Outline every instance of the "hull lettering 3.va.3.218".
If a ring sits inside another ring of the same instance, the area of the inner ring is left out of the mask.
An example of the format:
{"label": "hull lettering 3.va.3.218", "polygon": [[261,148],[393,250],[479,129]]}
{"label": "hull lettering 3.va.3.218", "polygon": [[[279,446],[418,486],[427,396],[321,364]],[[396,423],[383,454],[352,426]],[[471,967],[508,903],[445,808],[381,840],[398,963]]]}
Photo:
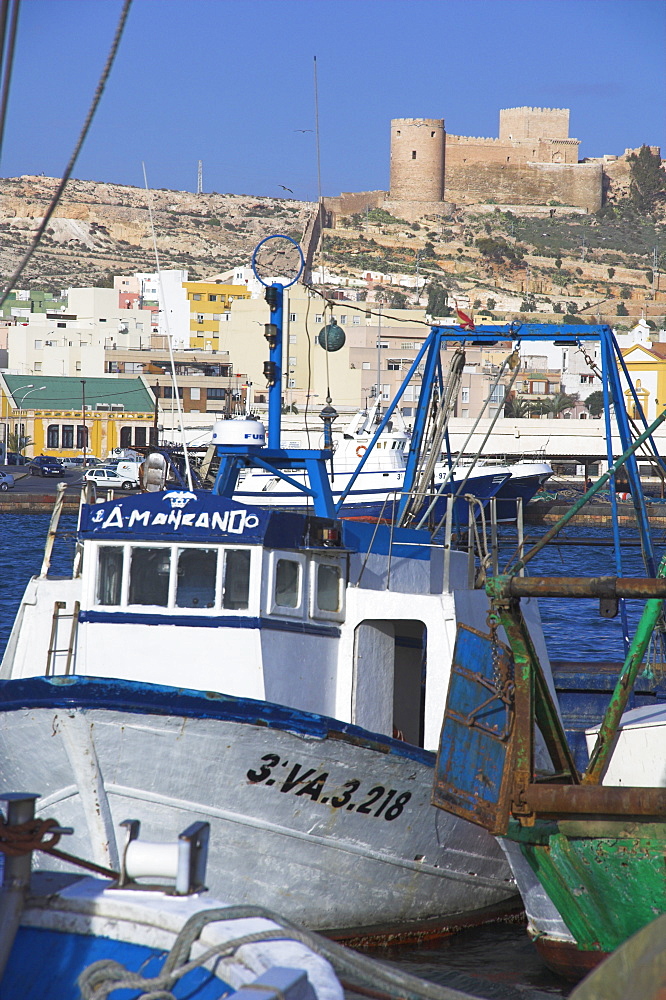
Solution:
{"label": "hull lettering 3.va.3.218", "polygon": [[289,766],[289,761],[284,761],[276,754],[266,754],[261,759],[262,763],[258,770],[249,769],[246,776],[249,782],[255,784],[264,783],[268,786],[278,785],[281,793],[293,792],[297,796],[308,795],[313,801],[339,809],[344,809],[375,817],[381,817],[390,822],[400,816],[404,807],[411,797],[411,793],[407,791],[402,792],[377,785],[353,798],[361,786],[361,780],[353,779],[331,789],[336,794],[326,794],[326,784],[329,777],[328,772],[317,772],[316,768],[304,769],[302,764],[294,763],[284,778],[273,776],[274,769],[280,765],[285,768]]}

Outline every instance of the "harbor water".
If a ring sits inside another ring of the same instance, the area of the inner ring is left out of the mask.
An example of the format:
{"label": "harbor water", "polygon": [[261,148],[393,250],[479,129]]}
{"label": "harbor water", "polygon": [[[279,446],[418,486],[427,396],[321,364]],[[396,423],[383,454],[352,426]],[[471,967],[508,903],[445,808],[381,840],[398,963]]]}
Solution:
{"label": "harbor water", "polygon": [[[522,922],[506,922],[463,931],[435,942],[372,953],[420,977],[493,1000],[544,996],[567,997],[572,987],[550,973],[542,963],[528,939]],[[623,652],[621,619],[601,619],[596,601],[552,600],[541,601],[543,624],[551,659],[622,660]],[[39,572],[49,516],[5,513],[1,517],[2,543],[0,550],[0,656],[4,650],[24,588],[30,577]],[[612,549],[608,544],[609,528],[567,527],[563,534],[564,544],[551,543],[529,565],[529,575],[616,575]],[[60,534],[53,553],[50,576],[69,575],[74,552],[75,517],[66,515],[61,519]],[[635,533],[623,528],[622,573],[627,576],[645,576]],[[500,567],[512,556],[515,534],[504,532]],[[642,610],[638,604],[628,608],[630,631]],[[535,540],[545,529],[530,529],[530,537]],[[665,543],[663,539],[656,555],[661,556]]]}

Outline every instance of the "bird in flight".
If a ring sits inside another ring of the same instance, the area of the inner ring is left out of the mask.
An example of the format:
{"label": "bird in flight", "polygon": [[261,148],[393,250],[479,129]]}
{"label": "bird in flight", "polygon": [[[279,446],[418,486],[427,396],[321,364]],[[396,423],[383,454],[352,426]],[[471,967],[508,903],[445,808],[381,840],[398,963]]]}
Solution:
{"label": "bird in flight", "polygon": [[308,133],[314,131],[311,129],[297,129],[293,131],[295,132]]}
{"label": "bird in flight", "polygon": [[279,187],[286,191],[290,193],[294,193],[293,190],[288,187],[285,186],[280,184]]}

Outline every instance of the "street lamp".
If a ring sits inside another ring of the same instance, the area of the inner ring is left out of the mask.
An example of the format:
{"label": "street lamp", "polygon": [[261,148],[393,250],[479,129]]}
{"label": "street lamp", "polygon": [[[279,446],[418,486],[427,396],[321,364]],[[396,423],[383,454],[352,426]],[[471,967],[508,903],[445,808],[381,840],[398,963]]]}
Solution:
{"label": "street lamp", "polygon": [[23,406],[25,399],[30,393],[46,389],[46,385],[38,387],[33,387],[31,383],[28,387],[24,386],[26,390],[21,397],[19,407],[19,426],[17,436],[18,453],[21,454],[21,446],[20,442],[22,436],[20,431],[23,408]]}

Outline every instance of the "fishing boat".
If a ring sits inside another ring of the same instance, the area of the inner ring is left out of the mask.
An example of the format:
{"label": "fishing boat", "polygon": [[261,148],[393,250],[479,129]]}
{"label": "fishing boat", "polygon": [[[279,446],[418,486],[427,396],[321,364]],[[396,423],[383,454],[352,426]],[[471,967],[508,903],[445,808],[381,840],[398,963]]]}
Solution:
{"label": "fishing boat", "polygon": [[[120,871],[91,874],[80,867],[96,868],[56,847],[71,831],[54,821],[40,821],[33,816],[36,796],[19,793],[4,796],[8,818],[0,815],[0,849],[6,854],[0,894],[0,977],[3,1000],[54,1000],[77,995],[86,1000],[128,989],[135,995],[167,996],[195,1000],[240,999],[252,991],[266,1000],[342,1000],[343,992],[339,980],[313,937],[309,940],[276,916],[252,907],[239,908],[209,897],[205,890],[208,824],[194,823],[173,843],[142,840],[139,822],[125,821]],[[33,850],[58,853],[80,866],[78,872],[30,871]]]}
{"label": "fishing boat", "polygon": [[[652,576],[644,578],[520,578],[519,572],[544,544],[543,539],[501,576],[490,579],[485,587],[491,599],[490,630],[482,632],[459,627],[438,758],[434,802],[448,813],[470,819],[499,837],[524,898],[529,933],[543,958],[553,970],[572,979],[580,978],[633,934],[666,911],[666,881],[662,864],[666,847],[666,783],[663,770],[663,705],[624,713],[644,657],[662,615],[666,588],[666,557]],[[602,615],[613,617],[626,597],[646,598],[645,609],[630,644],[604,717],[590,737],[590,761],[581,775],[568,744],[546,672],[527,632],[521,611],[521,600],[539,594],[543,597],[597,597]],[[641,434],[577,504],[543,538],[549,540],[620,470],[666,418],[666,411]],[[644,537],[644,554],[651,559],[649,537]],[[502,626],[508,645],[500,641],[497,629]]]}
{"label": "fishing boat", "polygon": [[[482,625],[489,607],[468,552],[452,548],[454,502],[440,540],[424,529],[338,518],[326,466],[329,450],[281,449],[279,433],[280,286],[270,288],[276,340],[271,344],[272,386],[267,446],[253,439],[218,445],[219,468],[213,490],[161,489],[81,505],[71,579],[48,578],[48,552],[56,530],[51,529],[42,573],[27,586],[0,670],[0,749],[4,786],[45,788],[39,811],[56,808],[63,823],[73,827],[75,851],[113,869],[118,862],[117,824],[134,813],[148,836],[173,835],[195,814],[211,826],[209,885],[212,893],[236,903],[258,903],[310,927],[350,936],[383,938],[442,931],[490,918],[515,906],[516,892],[508,864],[492,836],[462,820],[444,817],[430,807],[433,770],[456,624]],[[277,473],[307,472],[313,512],[248,505],[235,495],[240,469],[256,467]],[[542,645],[539,620],[533,617],[534,641]]]}

